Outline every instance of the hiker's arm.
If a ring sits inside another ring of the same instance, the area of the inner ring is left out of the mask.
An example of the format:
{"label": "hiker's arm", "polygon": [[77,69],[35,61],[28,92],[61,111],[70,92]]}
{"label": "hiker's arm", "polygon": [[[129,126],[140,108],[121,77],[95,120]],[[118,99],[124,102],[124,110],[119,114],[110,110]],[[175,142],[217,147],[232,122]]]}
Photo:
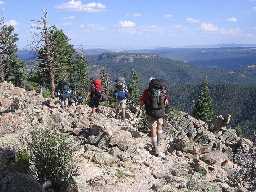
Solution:
{"label": "hiker's arm", "polygon": [[147,98],[147,93],[146,89],[143,93],[143,94],[140,98],[140,107],[143,107],[145,104],[145,102]]}
{"label": "hiker's arm", "polygon": [[166,95],[165,101],[165,105],[166,107],[170,105],[171,101],[170,96],[168,95]]}

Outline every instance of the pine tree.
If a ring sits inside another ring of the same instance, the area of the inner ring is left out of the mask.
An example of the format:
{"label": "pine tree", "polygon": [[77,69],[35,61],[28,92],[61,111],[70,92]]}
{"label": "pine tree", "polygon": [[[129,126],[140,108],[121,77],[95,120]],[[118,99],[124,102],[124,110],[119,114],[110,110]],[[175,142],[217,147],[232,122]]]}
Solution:
{"label": "pine tree", "polygon": [[22,86],[26,77],[26,71],[25,64],[17,58],[17,47],[16,43],[18,40],[18,35],[14,33],[15,28],[14,27],[10,25],[6,25],[4,18],[0,19],[0,82],[6,80],[13,82],[16,86]]}
{"label": "pine tree", "polygon": [[139,77],[136,71],[134,70],[132,70],[131,75],[130,81],[128,82],[128,86],[130,97],[130,101],[129,103],[133,106],[137,105],[139,104],[140,90],[140,86]]}
{"label": "pine tree", "polygon": [[100,78],[102,81],[103,86],[105,94],[109,96],[111,92],[111,83],[110,85],[111,81],[110,83],[111,78],[110,77],[110,73],[109,75],[104,67],[100,72]]}
{"label": "pine tree", "polygon": [[71,61],[72,65],[72,70],[70,74],[70,80],[71,84],[74,88],[76,93],[78,93],[85,96],[89,86],[88,64],[86,58],[83,54],[75,53],[74,54]]}
{"label": "pine tree", "polygon": [[208,85],[208,81],[205,79],[202,83],[198,99],[197,100],[193,110],[193,116],[196,118],[209,123],[210,122],[212,121],[214,115],[214,111],[213,107],[212,98],[210,97]]}
{"label": "pine tree", "polygon": [[15,86],[22,87],[24,87],[25,83],[25,82],[27,79],[27,74],[26,67],[24,62],[18,59],[17,59],[11,63],[11,65],[8,76],[8,80],[12,82]]}
{"label": "pine tree", "polygon": [[62,30],[54,26],[48,26],[47,17],[47,12],[45,12],[42,18],[38,21],[39,27],[38,27],[40,39],[38,41],[36,49],[37,49],[39,62],[38,69],[39,78],[40,82],[37,82],[42,86],[50,89],[52,97],[54,97],[55,90],[56,84],[64,81],[70,83],[73,87],[76,93],[85,94],[89,84],[88,73],[88,66],[86,58],[83,54],[77,52],[71,44],[69,39]]}
{"label": "pine tree", "polygon": [[72,73],[74,69],[71,62],[72,58],[72,57],[75,53],[73,46],[69,43],[69,39],[62,30],[58,29],[54,26],[50,28],[50,40],[54,51],[53,56],[55,67],[55,80],[56,82],[63,81],[69,81],[70,77],[69,77],[71,73]]}
{"label": "pine tree", "polygon": [[51,34],[50,33],[51,27],[48,26],[47,11],[44,11],[43,15],[39,21],[37,21],[38,25],[37,30],[39,30],[39,34],[38,35],[40,39],[36,42],[36,47],[38,54],[38,58],[40,62],[39,67],[38,65],[39,70],[40,80],[40,84],[44,87],[50,87],[51,91],[51,96],[54,97],[55,93],[56,85],[56,81],[55,77],[56,73],[56,66],[57,66],[56,62],[54,58],[55,49],[54,48],[55,43],[54,42],[51,38]]}

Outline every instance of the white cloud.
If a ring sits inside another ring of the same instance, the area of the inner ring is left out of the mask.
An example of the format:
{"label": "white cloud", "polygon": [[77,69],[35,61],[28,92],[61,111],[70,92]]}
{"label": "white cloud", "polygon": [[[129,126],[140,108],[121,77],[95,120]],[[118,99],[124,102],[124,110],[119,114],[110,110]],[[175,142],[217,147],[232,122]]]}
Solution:
{"label": "white cloud", "polygon": [[226,21],[233,22],[237,22],[239,20],[235,17],[231,17],[226,19],[228,20]]}
{"label": "white cloud", "polygon": [[76,18],[75,16],[68,16],[63,18],[66,20],[72,20]]}
{"label": "white cloud", "polygon": [[174,16],[171,14],[165,14],[164,17],[167,18],[172,18]]}
{"label": "white cloud", "polygon": [[183,30],[185,27],[182,25],[175,25],[174,28],[178,30]]}
{"label": "white cloud", "polygon": [[101,3],[93,2],[85,4],[80,0],[70,0],[56,7],[57,9],[62,10],[74,11],[81,12],[100,12],[106,9],[106,6]]}
{"label": "white cloud", "polygon": [[94,24],[81,24],[80,27],[84,32],[88,32],[99,31],[103,31],[106,29],[104,27]]}
{"label": "white cloud", "polygon": [[223,35],[234,36],[240,35],[241,33],[241,32],[240,28],[231,28],[229,29],[220,29],[220,33]]}
{"label": "white cloud", "polygon": [[63,23],[62,26],[71,26],[73,24],[70,22],[65,22],[67,23]]}
{"label": "white cloud", "polygon": [[190,17],[186,18],[186,20],[187,22],[192,24],[196,24],[200,23],[200,20]]}
{"label": "white cloud", "polygon": [[256,37],[255,34],[249,33],[248,34],[247,32],[246,37],[251,38],[252,38]]}
{"label": "white cloud", "polygon": [[128,20],[123,20],[125,21],[120,21],[119,23],[119,27],[122,28],[135,28],[136,27],[136,23],[132,21]]}
{"label": "white cloud", "polygon": [[0,5],[2,5],[6,2],[0,0]]}
{"label": "white cloud", "polygon": [[139,17],[143,16],[143,14],[138,12],[134,13],[131,15],[134,17]]}
{"label": "white cloud", "polygon": [[162,32],[162,28],[156,25],[152,25],[148,26],[143,26],[139,28],[138,27],[138,31],[140,31],[142,33],[146,32],[146,33],[150,32],[154,33],[155,32],[159,33]]}
{"label": "white cloud", "polygon": [[202,22],[200,26],[201,30],[207,32],[215,32],[219,31],[219,27],[216,25],[212,23],[206,22]]}
{"label": "white cloud", "polygon": [[8,20],[6,23],[6,25],[10,25],[11,26],[16,27],[18,23],[17,22],[16,20]]}

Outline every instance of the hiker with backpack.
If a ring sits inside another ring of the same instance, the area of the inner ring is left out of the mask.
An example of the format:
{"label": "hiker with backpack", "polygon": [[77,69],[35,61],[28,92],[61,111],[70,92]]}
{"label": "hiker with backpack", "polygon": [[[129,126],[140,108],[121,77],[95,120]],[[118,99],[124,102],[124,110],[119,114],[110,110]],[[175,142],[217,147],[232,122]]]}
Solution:
{"label": "hiker with backpack", "polygon": [[125,82],[125,78],[119,77],[116,81],[114,94],[113,95],[115,99],[116,103],[116,118],[118,118],[121,110],[121,117],[124,121],[126,114],[126,104],[128,96],[128,89]]}
{"label": "hiker with backpack", "polygon": [[102,92],[103,90],[102,85],[102,81],[99,79],[92,80],[94,79],[91,80],[90,95],[90,100],[89,105],[92,109],[92,114],[94,114],[94,113],[99,111],[98,107],[99,107],[100,102],[102,99]]}
{"label": "hiker with backpack", "polygon": [[61,107],[63,108],[69,106],[70,101],[71,103],[72,90],[70,86],[67,82],[63,81],[62,81],[58,84],[57,89],[57,93],[56,91],[57,98],[58,96],[61,103]]}
{"label": "hiker with backpack", "polygon": [[82,105],[83,104],[85,99],[83,95],[79,92],[78,93],[75,91],[74,90],[72,95],[71,96],[71,100],[70,98],[71,102],[70,100],[70,105],[79,106],[77,105]]}
{"label": "hiker with backpack", "polygon": [[149,86],[144,92],[140,99],[141,103],[141,106],[145,106],[146,113],[148,118],[149,127],[151,130],[152,147],[155,154],[157,156],[161,155],[160,150],[160,143],[162,131],[163,123],[164,123],[165,109],[166,107],[169,103],[169,99],[167,91],[167,87],[164,81],[159,79],[151,78],[150,77]]}

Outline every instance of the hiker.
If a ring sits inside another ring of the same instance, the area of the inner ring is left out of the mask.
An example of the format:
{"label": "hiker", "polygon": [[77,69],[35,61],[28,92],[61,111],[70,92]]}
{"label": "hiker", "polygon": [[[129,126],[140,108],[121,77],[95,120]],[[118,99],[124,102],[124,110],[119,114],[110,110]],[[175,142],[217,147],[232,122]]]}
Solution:
{"label": "hiker", "polygon": [[72,90],[67,82],[63,81],[62,81],[58,84],[57,89],[57,94],[56,94],[59,98],[59,99],[61,102],[61,107],[63,108],[68,106],[71,100],[72,92]]}
{"label": "hiker", "polygon": [[84,96],[80,95],[82,94],[77,94],[79,95],[76,95],[75,101],[75,105],[82,105],[84,102]]}
{"label": "hiker", "polygon": [[125,78],[121,77],[119,77],[116,81],[114,94],[113,95],[116,101],[116,118],[118,118],[121,110],[121,117],[124,121],[126,114],[126,104],[128,96],[128,89],[125,82]]}
{"label": "hiker", "polygon": [[81,93],[79,93],[77,94],[73,92],[73,93],[70,100],[70,105],[76,105],[74,106],[82,105],[84,101],[85,97],[84,99],[84,95],[83,97]]}
{"label": "hiker", "polygon": [[153,150],[156,156],[157,156],[161,155],[159,147],[160,147],[160,143],[162,131],[162,129],[164,121],[163,119],[165,114],[165,107],[168,105],[169,101],[167,90],[167,87],[163,80],[152,78],[151,79],[150,77],[149,86],[144,92],[140,99],[141,102],[141,106],[145,106],[145,108],[149,124],[149,128],[151,129],[151,134],[152,144]]}
{"label": "hiker", "polygon": [[94,113],[99,111],[98,107],[99,107],[100,102],[102,98],[102,92],[103,90],[102,85],[102,81],[100,79],[96,79],[96,80],[91,79],[90,96],[90,101],[89,105],[92,109],[92,114],[94,114]]}

